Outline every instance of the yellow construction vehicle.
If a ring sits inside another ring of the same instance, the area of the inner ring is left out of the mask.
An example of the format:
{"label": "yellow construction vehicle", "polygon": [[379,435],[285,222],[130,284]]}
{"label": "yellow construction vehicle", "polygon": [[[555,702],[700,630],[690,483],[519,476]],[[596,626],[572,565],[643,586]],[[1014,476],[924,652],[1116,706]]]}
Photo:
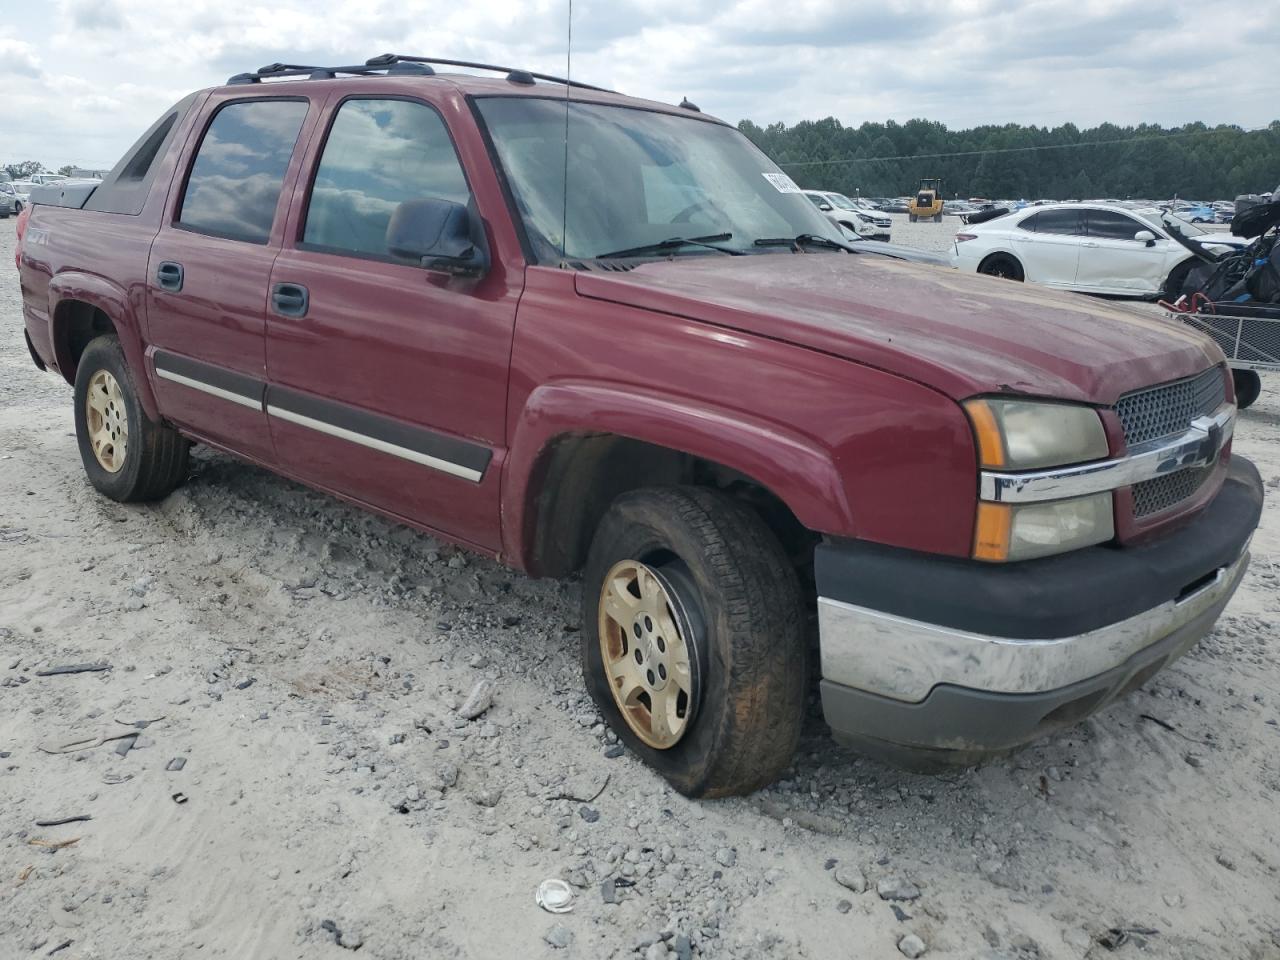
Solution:
{"label": "yellow construction vehicle", "polygon": [[908,210],[910,222],[927,219],[931,219],[935,222],[941,222],[943,211],[943,181],[939,179],[922,179],[917,193],[908,202]]}

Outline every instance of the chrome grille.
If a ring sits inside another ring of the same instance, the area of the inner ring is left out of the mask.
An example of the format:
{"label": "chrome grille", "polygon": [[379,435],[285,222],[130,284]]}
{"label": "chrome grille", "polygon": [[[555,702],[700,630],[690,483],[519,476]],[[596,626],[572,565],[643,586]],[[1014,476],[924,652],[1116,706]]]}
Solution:
{"label": "chrome grille", "polygon": [[1185,469],[1135,484],[1132,489],[1134,516],[1140,518],[1161,512],[1193,496],[1212,475],[1214,468],[1213,464],[1203,467]]}
{"label": "chrome grille", "polygon": [[1116,405],[1116,410],[1123,426],[1126,443],[1131,447],[1152,440],[1184,433],[1189,429],[1192,420],[1199,416],[1211,414],[1225,402],[1225,379],[1220,367],[1214,367],[1196,376],[1127,394]]}

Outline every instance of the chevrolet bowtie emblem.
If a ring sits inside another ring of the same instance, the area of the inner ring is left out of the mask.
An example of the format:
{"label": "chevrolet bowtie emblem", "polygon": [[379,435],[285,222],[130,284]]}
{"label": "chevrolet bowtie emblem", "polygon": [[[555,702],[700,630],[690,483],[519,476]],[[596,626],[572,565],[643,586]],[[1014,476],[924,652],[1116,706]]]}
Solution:
{"label": "chevrolet bowtie emblem", "polygon": [[1216,458],[1223,441],[1223,426],[1211,417],[1202,417],[1192,420],[1191,429],[1204,432],[1204,436],[1200,443],[1194,458],[1188,466],[1205,466],[1213,462]]}

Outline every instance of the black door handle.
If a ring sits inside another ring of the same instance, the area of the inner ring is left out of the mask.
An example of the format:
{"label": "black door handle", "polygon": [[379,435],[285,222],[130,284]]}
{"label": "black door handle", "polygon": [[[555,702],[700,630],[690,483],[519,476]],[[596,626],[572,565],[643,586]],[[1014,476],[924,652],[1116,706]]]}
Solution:
{"label": "black door handle", "polygon": [[288,283],[278,283],[273,286],[271,293],[272,308],[277,314],[288,317],[300,318],[305,316],[309,307],[309,294],[306,287],[298,284]]}
{"label": "black door handle", "polygon": [[183,266],[175,262],[166,261],[160,263],[158,267],[156,277],[158,285],[163,289],[174,292],[178,292],[182,290],[184,278]]}

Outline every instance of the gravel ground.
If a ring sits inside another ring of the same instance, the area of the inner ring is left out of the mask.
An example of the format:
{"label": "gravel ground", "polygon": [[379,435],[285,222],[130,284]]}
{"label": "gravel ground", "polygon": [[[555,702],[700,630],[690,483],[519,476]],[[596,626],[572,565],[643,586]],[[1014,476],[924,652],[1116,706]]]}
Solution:
{"label": "gravel ground", "polygon": [[[0,794],[0,958],[307,958],[534,957],[897,958],[903,955],[1018,960],[1085,957],[1270,958],[1280,956],[1280,665],[1275,643],[1280,520],[1272,506],[1254,542],[1254,564],[1214,635],[1128,700],[1003,762],[938,778],[901,773],[836,747],[815,711],[788,779],[749,798],[694,804],[674,793],[616,745],[580,687],[574,583],[530,580],[219,454],[196,452],[191,481],[160,505],[127,508],[98,497],[84,481],[74,441],[69,388],[32,367],[23,345],[11,221],[0,221]],[[1273,501],[1280,495],[1280,381],[1269,377],[1262,400],[1240,419],[1236,449],[1258,461]],[[555,917],[535,904],[535,889],[546,878],[564,878],[575,894],[572,912]],[[493,705],[470,721],[459,710],[476,683],[493,681]],[[38,669],[102,661],[109,671],[38,677]],[[37,747],[130,734],[56,755]],[[92,817],[45,827],[36,821]]]}

